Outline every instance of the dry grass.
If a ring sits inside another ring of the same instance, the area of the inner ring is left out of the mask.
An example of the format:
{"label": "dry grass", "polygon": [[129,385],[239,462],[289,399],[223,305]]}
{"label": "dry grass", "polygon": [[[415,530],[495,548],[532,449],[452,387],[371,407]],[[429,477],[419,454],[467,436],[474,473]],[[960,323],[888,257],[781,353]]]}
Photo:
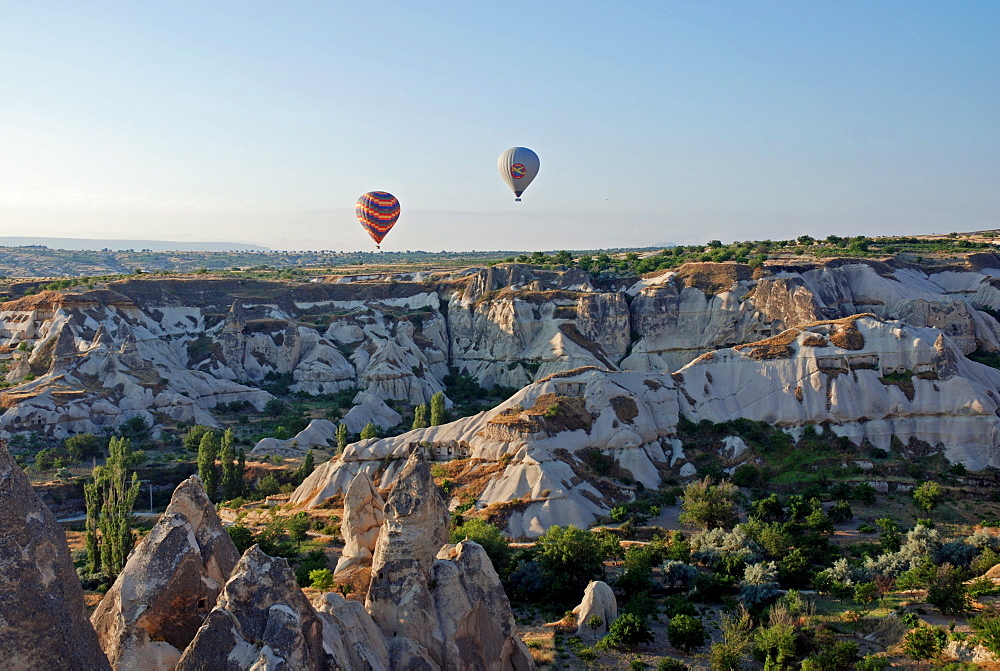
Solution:
{"label": "dry grass", "polygon": [[739,281],[749,280],[752,276],[751,269],[747,265],[732,263],[686,263],[676,270],[675,276],[684,282],[685,287],[695,288],[712,295],[728,290]]}
{"label": "dry grass", "polygon": [[555,649],[555,631],[527,631],[520,634],[522,640],[528,648],[531,655],[536,665],[543,668],[550,667],[555,663],[556,656]]}
{"label": "dry grass", "polygon": [[793,356],[794,352],[790,345],[794,342],[801,331],[793,327],[774,336],[757,342],[738,345],[732,348],[737,351],[741,351],[747,348],[751,348],[748,356],[753,359],[760,360],[787,358]]}
{"label": "dry grass", "polygon": [[802,345],[812,347],[825,347],[828,345],[828,341],[822,336],[813,334],[814,335],[810,335],[803,339]]}
{"label": "dry grass", "polygon": [[594,366],[585,366],[569,370],[553,373],[538,380],[536,380],[536,383],[544,382],[555,379],[572,377],[588,371],[610,372]]}
{"label": "dry grass", "polygon": [[610,400],[610,404],[616,415],[619,420],[626,423],[631,423],[634,418],[639,415],[637,405],[634,399],[624,395],[614,397]]}

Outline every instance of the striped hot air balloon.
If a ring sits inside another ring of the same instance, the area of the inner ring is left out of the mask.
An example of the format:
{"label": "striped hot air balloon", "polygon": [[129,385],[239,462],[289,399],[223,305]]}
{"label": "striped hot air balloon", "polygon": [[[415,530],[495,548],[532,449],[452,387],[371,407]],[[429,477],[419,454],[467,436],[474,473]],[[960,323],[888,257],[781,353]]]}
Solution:
{"label": "striped hot air balloon", "polygon": [[382,191],[374,191],[363,194],[356,203],[356,215],[361,225],[368,233],[375,242],[377,249],[380,249],[380,243],[396,223],[400,213],[400,203],[392,194]]}
{"label": "striped hot air balloon", "polygon": [[536,176],[540,166],[539,157],[531,150],[524,147],[512,147],[501,154],[498,161],[498,169],[502,178],[515,194],[515,201],[521,201],[520,196]]}

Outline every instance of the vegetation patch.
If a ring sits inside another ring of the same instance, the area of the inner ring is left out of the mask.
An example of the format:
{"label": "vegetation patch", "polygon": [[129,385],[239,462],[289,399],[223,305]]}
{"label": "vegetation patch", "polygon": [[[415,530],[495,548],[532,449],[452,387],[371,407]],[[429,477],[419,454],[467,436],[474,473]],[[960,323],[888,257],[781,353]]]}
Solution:
{"label": "vegetation patch", "polygon": [[898,387],[911,402],[914,398],[915,394],[913,380],[913,372],[908,370],[904,373],[888,373],[879,378],[884,385],[889,385]]}
{"label": "vegetation patch", "polygon": [[733,285],[740,281],[750,280],[752,276],[751,268],[746,265],[735,263],[686,263],[678,269],[675,275],[679,280],[683,281],[685,287],[698,289],[709,295],[714,295],[731,289]]}
{"label": "vegetation patch", "polygon": [[609,403],[620,421],[631,424],[633,419],[638,416],[638,409],[635,400],[629,396],[620,395],[612,398]]}
{"label": "vegetation patch", "polygon": [[797,329],[788,329],[770,338],[757,342],[738,345],[732,349],[739,351],[750,348],[749,357],[755,360],[763,360],[788,358],[794,355],[794,351],[790,346],[796,339],[801,331]]}

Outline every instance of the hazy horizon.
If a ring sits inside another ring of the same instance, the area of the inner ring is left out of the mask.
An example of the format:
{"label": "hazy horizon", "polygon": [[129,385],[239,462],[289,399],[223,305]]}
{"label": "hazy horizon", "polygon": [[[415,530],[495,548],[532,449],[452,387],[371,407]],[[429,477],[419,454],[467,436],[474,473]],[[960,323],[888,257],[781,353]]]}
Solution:
{"label": "hazy horizon", "polygon": [[[606,3],[470,5],[457,12],[453,4],[174,3],[161,5],[6,3],[0,34],[0,223],[9,234],[81,239],[170,239],[189,244],[227,240],[279,249],[373,250],[354,216],[354,202],[365,190],[384,189],[399,197],[403,215],[383,244],[384,250],[589,249],[798,236],[924,234],[1000,227],[1000,41],[1000,5],[984,1],[941,6],[930,3],[744,4],[662,3],[649,1],[614,7]],[[514,144],[531,147],[542,160],[539,175],[518,204],[496,173],[497,155]]]}

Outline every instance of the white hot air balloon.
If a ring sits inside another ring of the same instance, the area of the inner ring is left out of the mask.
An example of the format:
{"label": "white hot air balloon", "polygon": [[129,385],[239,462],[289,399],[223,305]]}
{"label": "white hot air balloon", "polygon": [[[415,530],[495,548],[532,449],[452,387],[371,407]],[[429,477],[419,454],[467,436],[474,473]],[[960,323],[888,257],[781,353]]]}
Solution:
{"label": "white hot air balloon", "polygon": [[512,147],[501,154],[498,161],[498,169],[503,180],[509,186],[516,196],[515,201],[521,201],[521,195],[538,173],[540,164],[538,156],[530,149],[523,147]]}

